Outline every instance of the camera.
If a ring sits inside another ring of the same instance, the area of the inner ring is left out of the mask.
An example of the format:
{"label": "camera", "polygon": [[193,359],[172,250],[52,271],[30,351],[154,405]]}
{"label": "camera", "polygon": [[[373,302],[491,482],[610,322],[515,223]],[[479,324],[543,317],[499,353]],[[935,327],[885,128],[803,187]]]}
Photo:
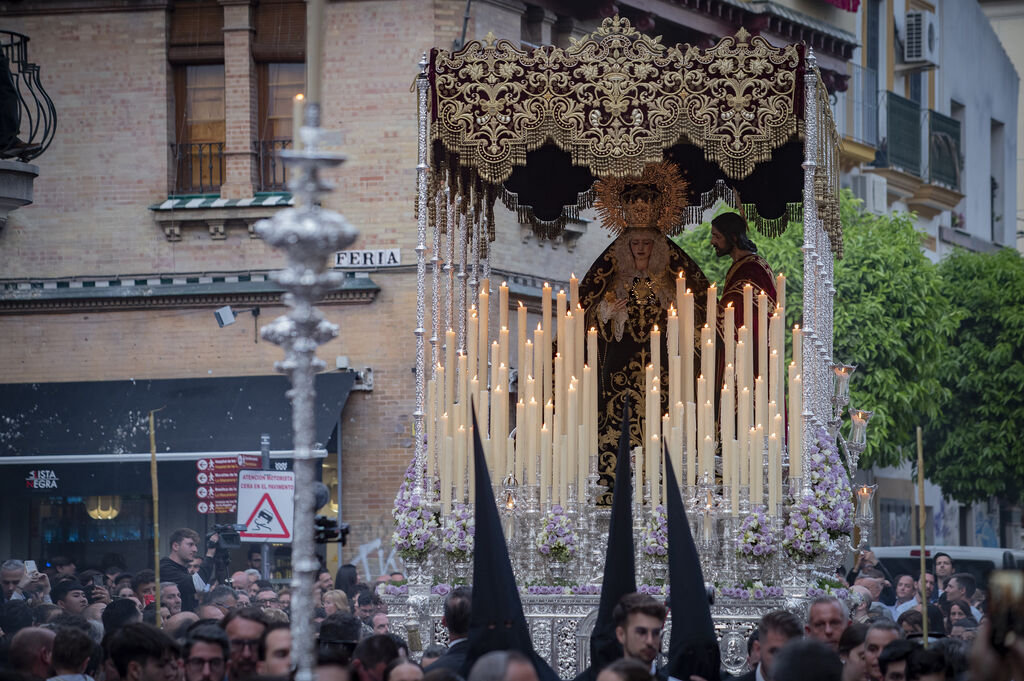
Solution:
{"label": "camera", "polygon": [[216,544],[218,549],[231,550],[237,549],[241,547],[241,541],[239,533],[246,530],[247,526],[243,524],[217,524],[212,527],[206,536],[208,543],[213,534],[219,534],[219,540]]}

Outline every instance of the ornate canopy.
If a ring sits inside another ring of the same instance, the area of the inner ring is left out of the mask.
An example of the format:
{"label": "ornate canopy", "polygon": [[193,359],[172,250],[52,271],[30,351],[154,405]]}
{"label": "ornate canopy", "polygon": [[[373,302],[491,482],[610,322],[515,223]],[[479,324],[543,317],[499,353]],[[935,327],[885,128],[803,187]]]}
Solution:
{"label": "ornate canopy", "polygon": [[[698,205],[722,195],[721,180],[738,193],[753,224],[764,233],[776,234],[799,215],[802,198],[804,149],[802,141],[804,53],[802,44],[777,47],[743,29],[707,50],[687,45],[668,46],[635,30],[624,17],[607,18],[596,32],[564,49],[546,45],[527,52],[505,40],[472,41],[456,53],[434,48],[428,64],[435,184],[446,178],[464,194],[463,206],[491,204],[499,197],[544,236],[558,235],[567,219],[592,204],[594,179],[612,176],[639,176],[646,164],[671,158],[681,165],[695,194],[690,203]],[[837,214],[835,224],[825,226],[837,253],[842,246]],[[839,143],[829,119],[830,135],[823,131],[821,147]]]}

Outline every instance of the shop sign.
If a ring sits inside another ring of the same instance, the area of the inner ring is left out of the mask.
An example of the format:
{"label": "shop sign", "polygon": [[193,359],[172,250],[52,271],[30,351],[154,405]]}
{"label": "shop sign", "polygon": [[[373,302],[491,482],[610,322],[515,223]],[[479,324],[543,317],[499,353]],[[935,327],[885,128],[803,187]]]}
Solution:
{"label": "shop sign", "polygon": [[29,471],[26,477],[26,488],[33,489],[39,489],[54,490],[58,489],[59,479],[54,470],[50,469],[38,469]]}
{"label": "shop sign", "polygon": [[339,251],[335,253],[334,267],[338,269],[362,269],[401,266],[400,248],[390,248],[388,249],[353,250]]}

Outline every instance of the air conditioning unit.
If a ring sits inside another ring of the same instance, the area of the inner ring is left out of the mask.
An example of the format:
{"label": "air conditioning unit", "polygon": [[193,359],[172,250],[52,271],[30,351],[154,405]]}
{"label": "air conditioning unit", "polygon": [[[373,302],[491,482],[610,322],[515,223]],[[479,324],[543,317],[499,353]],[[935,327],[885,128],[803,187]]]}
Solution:
{"label": "air conditioning unit", "polygon": [[864,202],[864,209],[871,213],[881,215],[887,213],[887,183],[885,177],[872,173],[864,173],[851,177],[852,190],[855,196]]}
{"label": "air conditioning unit", "polygon": [[904,61],[909,64],[939,66],[939,24],[937,15],[933,12],[924,10],[914,10],[906,12],[905,22]]}

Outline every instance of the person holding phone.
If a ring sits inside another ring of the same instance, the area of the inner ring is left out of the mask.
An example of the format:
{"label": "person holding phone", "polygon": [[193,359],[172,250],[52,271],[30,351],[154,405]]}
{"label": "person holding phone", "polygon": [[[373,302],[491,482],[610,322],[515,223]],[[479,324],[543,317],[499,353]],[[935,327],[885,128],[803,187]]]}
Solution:
{"label": "person holding phone", "polygon": [[3,602],[14,600],[28,600],[34,604],[51,602],[50,597],[51,586],[47,575],[38,571],[35,561],[11,559],[0,564],[0,584],[2,588]]}

